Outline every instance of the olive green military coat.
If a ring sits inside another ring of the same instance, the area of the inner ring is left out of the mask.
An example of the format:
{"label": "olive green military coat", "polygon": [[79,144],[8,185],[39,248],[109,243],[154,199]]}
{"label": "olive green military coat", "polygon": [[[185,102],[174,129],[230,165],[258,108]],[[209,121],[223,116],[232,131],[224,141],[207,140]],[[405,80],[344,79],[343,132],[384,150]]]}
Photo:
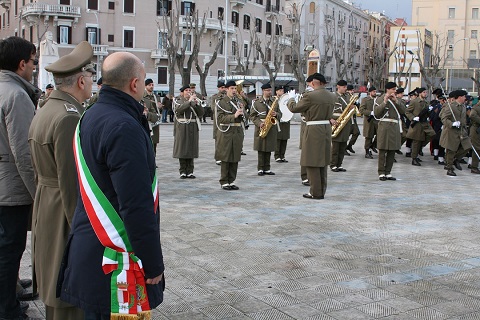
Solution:
{"label": "olive green military coat", "polygon": [[[374,113],[376,118],[380,119],[378,123],[377,140],[377,148],[383,150],[399,150],[401,147],[401,131],[403,131],[400,115],[405,114],[405,107],[400,103],[395,103],[390,100],[385,103],[384,100],[385,94],[377,98],[378,105],[374,105]],[[393,119],[396,122],[392,122]]]}
{"label": "olive green military coat", "polygon": [[[427,132],[432,136],[436,134],[433,129],[427,121],[423,122],[416,123],[414,127],[410,126],[406,136],[407,138],[419,141],[425,141]],[[428,102],[418,97],[411,101],[409,105],[406,110],[405,114],[411,122],[415,116],[416,117],[421,113],[423,109],[428,108]]]}
{"label": "olive green military coat", "polygon": [[376,135],[378,126],[378,121],[372,118],[369,123],[369,121],[368,120],[370,116],[374,106],[375,100],[377,98],[373,98],[369,96],[363,98],[360,105],[359,110],[361,114],[362,114],[364,118],[363,125],[363,136],[366,138],[372,139]]}
{"label": "olive green military coat", "polygon": [[217,107],[216,105],[217,101],[221,100],[225,95],[222,93],[217,93],[211,96],[210,105],[211,109],[213,113],[213,138],[215,141],[217,134],[218,128],[216,123],[217,119]]}
{"label": "olive green military coat", "polygon": [[[440,117],[443,124],[442,132],[440,138],[440,145],[446,149],[454,151],[457,151],[461,143],[464,150],[467,150],[471,148],[471,143],[467,132],[466,125],[466,110],[465,106],[458,103],[455,101],[450,103],[451,109],[446,103],[442,108],[440,112]],[[461,123],[461,128],[451,127],[455,119]]]}
{"label": "olive green military coat", "polygon": [[[333,119],[335,119],[336,120],[345,109],[350,99],[350,95],[349,94],[345,94],[341,95],[337,93],[335,93],[336,101],[333,113]],[[349,140],[350,132],[351,132],[352,120],[350,119],[346,124],[342,130],[340,132],[335,138],[332,138],[332,142],[346,142]]]}
{"label": "olive green military coat", "polygon": [[290,139],[290,121],[286,122],[281,122],[281,121],[279,122],[280,130],[281,131],[277,132],[277,140],[286,140]]}
{"label": "olive green military coat", "polygon": [[471,122],[470,133],[471,142],[475,148],[477,152],[480,152],[480,134],[477,133],[477,130],[480,126],[480,105],[475,105],[472,109],[470,113],[470,118]]}
{"label": "olive green military coat", "polygon": [[[330,123],[326,124],[305,125],[304,131],[301,137],[302,144],[301,153],[300,165],[308,167],[326,167],[330,162],[331,144],[332,138],[331,136],[332,132]],[[336,96],[332,93],[323,88],[312,91],[306,92],[298,103],[295,103],[294,99],[289,100],[287,106],[289,110],[295,113],[302,113],[307,123],[311,121],[328,120],[332,119],[334,106],[337,101]]]}
{"label": "olive green military coat", "polygon": [[56,288],[59,269],[67,242],[77,200],[77,175],[73,151],[73,139],[75,130],[81,115],[84,111],[82,105],[70,95],[58,90],[53,90],[46,104],[37,113],[33,119],[29,133],[29,142],[36,179],[37,187],[33,210],[32,233],[32,258],[34,275],[38,284],[40,298],[48,306],[60,308],[71,306],[56,298]]}
{"label": "olive green military coat", "polygon": [[219,107],[217,107],[217,122],[220,129],[217,131],[217,142],[215,152],[215,159],[224,162],[239,162],[241,158],[241,153],[243,146],[244,134],[243,121],[242,117],[235,118],[235,114],[239,106],[234,103],[229,97],[225,95],[222,100],[219,101]]}
{"label": "olive green military coat", "polygon": [[153,144],[154,143],[155,144],[159,143],[159,125],[152,126],[155,124],[161,119],[161,113],[157,106],[155,99],[156,98],[152,95],[154,94],[148,94],[146,90],[143,97],[144,104],[148,109],[147,120],[149,121],[152,132],[151,136]]}
{"label": "olive green military coat", "polygon": [[198,158],[199,154],[199,125],[197,122],[197,116],[200,121],[205,109],[194,101],[190,102],[182,96],[176,97],[176,103],[174,107],[175,116],[174,127],[174,138],[173,157],[178,158],[187,159]]}
{"label": "olive green military coat", "polygon": [[[273,104],[274,98],[272,97],[266,101],[263,96],[256,100],[252,107],[250,114],[250,120],[254,123],[255,127],[254,138],[254,150],[258,151],[267,152],[271,152],[275,151],[276,147],[277,139],[277,131],[278,133],[277,125],[273,125],[265,138],[259,138],[260,127],[263,122],[262,120],[266,118],[270,106]],[[282,115],[277,103],[275,107],[276,114],[277,124]]]}

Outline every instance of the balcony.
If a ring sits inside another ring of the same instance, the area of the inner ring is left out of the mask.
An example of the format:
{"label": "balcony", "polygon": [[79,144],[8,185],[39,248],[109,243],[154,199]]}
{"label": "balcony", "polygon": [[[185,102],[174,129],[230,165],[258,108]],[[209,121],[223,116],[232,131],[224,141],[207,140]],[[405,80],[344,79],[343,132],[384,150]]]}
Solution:
{"label": "balcony", "polygon": [[341,19],[342,20],[338,20],[338,25],[342,27],[344,26],[345,22],[345,21]]}
{"label": "balcony", "polygon": [[273,5],[266,5],[265,11],[267,18],[278,15],[279,11],[279,8],[277,6]]}
{"label": "balcony", "polygon": [[362,48],[361,47],[360,45],[356,45],[355,48],[356,51],[358,51]]}
{"label": "balcony", "polygon": [[8,10],[10,8],[11,4],[11,0],[0,0],[0,6],[2,7],[6,10]]}
{"label": "balcony", "polygon": [[289,46],[291,46],[292,41],[290,37],[286,36],[278,36],[278,40],[280,45]]}
{"label": "balcony", "polygon": [[297,19],[296,15],[293,13],[288,13],[287,15],[287,19],[294,21]]}
{"label": "balcony", "polygon": [[326,14],[325,16],[325,20],[328,22],[334,21],[333,20],[333,16],[331,15]]}
{"label": "balcony", "polygon": [[107,45],[97,45],[93,44],[92,46],[94,53],[94,55],[99,56],[107,56],[108,54],[108,50],[109,46]]}
{"label": "balcony", "polygon": [[228,58],[228,65],[231,66],[237,66],[238,64],[238,57],[235,55],[229,55]]}
{"label": "balcony", "polygon": [[356,27],[353,25],[348,25],[348,30],[351,31],[355,31]]}
{"label": "balcony", "polygon": [[61,5],[57,5],[37,3],[27,3],[22,9],[22,16],[24,17],[35,16],[33,17],[44,16],[53,16],[55,20],[59,18],[73,18],[78,19],[81,15],[81,10],[79,6]]}
{"label": "balcony", "polygon": [[168,57],[167,50],[165,49],[153,49],[151,52],[151,58],[154,59],[166,59]]}
{"label": "balcony", "polygon": [[364,38],[368,37],[368,31],[364,31],[363,33],[363,37],[366,37]]}
{"label": "balcony", "polygon": [[[225,22],[216,18],[209,18],[205,19],[205,31],[211,30],[215,30],[219,31],[223,29],[225,29]],[[181,16],[180,18],[179,27],[187,27],[192,26],[192,21],[190,16]],[[228,28],[228,33],[234,33],[235,31],[235,27],[233,23],[228,23],[227,29]],[[201,22],[200,20],[199,25],[200,27]]]}
{"label": "balcony", "polygon": [[242,7],[246,4],[247,0],[230,0],[230,3],[235,7]]}
{"label": "balcony", "polygon": [[355,63],[354,66],[355,69],[358,69],[360,67],[360,63]]}

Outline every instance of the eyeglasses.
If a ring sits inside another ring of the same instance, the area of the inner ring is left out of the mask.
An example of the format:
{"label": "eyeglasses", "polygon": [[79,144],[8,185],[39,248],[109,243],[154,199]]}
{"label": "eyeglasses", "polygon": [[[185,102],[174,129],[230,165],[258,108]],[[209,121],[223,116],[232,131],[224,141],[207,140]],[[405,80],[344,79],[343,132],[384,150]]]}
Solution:
{"label": "eyeglasses", "polygon": [[39,61],[38,59],[31,59],[30,57],[29,61],[32,60],[34,65],[36,65],[34,66],[38,65]]}

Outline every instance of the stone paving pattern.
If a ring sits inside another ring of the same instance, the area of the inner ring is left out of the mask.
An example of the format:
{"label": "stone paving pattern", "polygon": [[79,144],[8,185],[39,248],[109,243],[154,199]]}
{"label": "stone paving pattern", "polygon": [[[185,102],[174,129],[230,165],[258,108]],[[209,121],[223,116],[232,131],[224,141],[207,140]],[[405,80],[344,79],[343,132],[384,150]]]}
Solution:
{"label": "stone paving pattern", "polygon": [[[418,319],[480,319],[480,246],[478,196],[480,179],[466,168],[455,177],[446,176],[446,171],[433,160],[426,147],[421,168],[412,166],[409,158],[398,155],[392,173],[398,181],[379,181],[377,174],[377,155],[373,160],[364,158],[362,136],[353,147],[358,153],[346,157],[343,165],[348,172],[328,173],[328,187],[325,200],[303,199],[302,194],[308,192],[308,187],[302,186],[299,174],[299,125],[292,125],[286,156],[288,163],[271,163],[275,176],[257,176],[257,156],[253,149],[253,129],[246,130],[244,150],[247,154],[240,163],[236,184],[240,187],[239,191],[221,191],[219,181],[220,167],[215,164],[211,124],[202,126],[199,159],[195,160],[195,180],[179,180],[178,160],[172,158],[173,125],[162,125],[157,157],[160,189],[162,244],[166,269],[166,288],[164,301],[154,312],[153,319],[246,319],[267,320],[300,319],[311,320],[384,319],[395,320]],[[30,302],[29,316],[44,317],[44,307],[40,300]],[[21,277],[30,277],[30,251],[28,247],[22,261]]]}

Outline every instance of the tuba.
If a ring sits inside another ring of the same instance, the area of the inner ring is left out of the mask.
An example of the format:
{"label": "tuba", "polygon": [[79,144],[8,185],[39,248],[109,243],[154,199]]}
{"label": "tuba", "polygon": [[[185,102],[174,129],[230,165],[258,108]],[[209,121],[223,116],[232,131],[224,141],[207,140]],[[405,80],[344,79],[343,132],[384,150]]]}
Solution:
{"label": "tuba", "polygon": [[268,112],[264,122],[264,126],[260,128],[259,135],[259,137],[264,138],[266,137],[271,127],[277,123],[276,119],[273,115],[274,110],[275,111],[277,103],[278,103],[278,97],[276,96],[274,101],[271,106],[269,112]]}
{"label": "tuba", "polygon": [[350,100],[348,104],[340,116],[336,119],[337,123],[336,124],[332,126],[332,137],[334,138],[338,136],[341,131],[350,120],[356,111],[356,109],[355,102],[359,99],[360,95],[354,96],[356,95],[353,95]]}

